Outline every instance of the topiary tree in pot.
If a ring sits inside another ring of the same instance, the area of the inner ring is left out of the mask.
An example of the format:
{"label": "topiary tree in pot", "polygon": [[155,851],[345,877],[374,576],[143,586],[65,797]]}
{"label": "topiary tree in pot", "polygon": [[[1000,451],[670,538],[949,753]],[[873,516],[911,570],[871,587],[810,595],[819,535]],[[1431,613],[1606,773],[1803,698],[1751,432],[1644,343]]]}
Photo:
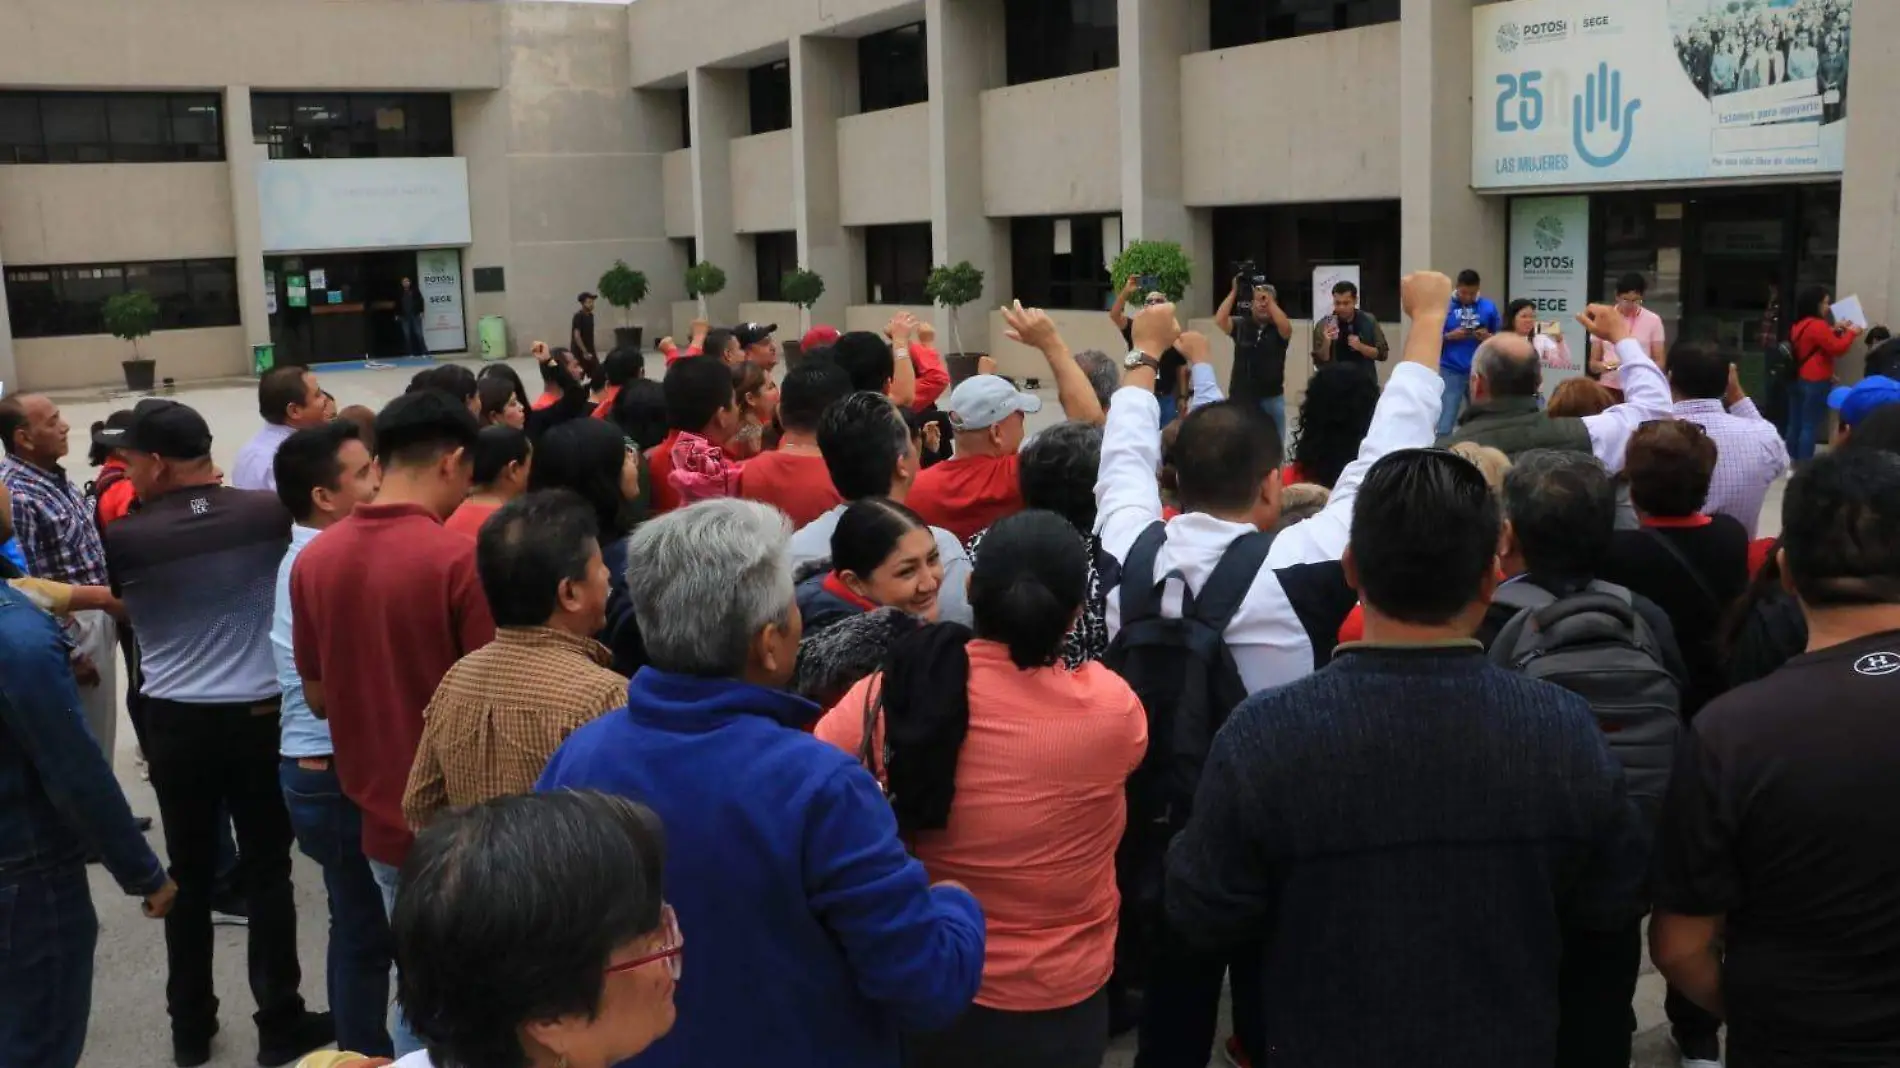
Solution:
{"label": "topiary tree in pot", "polygon": [[629,347],[637,350],[641,344],[643,330],[632,323],[631,309],[645,300],[649,290],[648,280],[643,272],[633,269],[623,260],[616,259],[612,267],[600,277],[598,287],[600,296],[621,312],[621,325],[615,328],[615,348]]}
{"label": "topiary tree in pot", "polygon": [[138,392],[151,390],[155,383],[155,361],[143,357],[138,348],[138,339],[152,334],[159,316],[159,307],[152,295],[142,290],[134,290],[107,298],[101,313],[107,329],[113,336],[132,342],[134,358],[121,362],[128,390]]}
{"label": "topiary tree in pot", "polygon": [[1138,240],[1129,243],[1110,267],[1111,280],[1118,289],[1129,277],[1146,278],[1150,284],[1144,285],[1144,291],[1162,291],[1173,303],[1182,300],[1191,281],[1192,264],[1178,242]]}
{"label": "topiary tree in pot", "polygon": [[825,284],[821,276],[815,272],[804,268],[797,268],[786,273],[781,280],[781,295],[783,299],[798,306],[800,310],[800,336],[811,329],[811,310],[822,297],[825,291]]}
{"label": "topiary tree in pot", "polygon": [[926,294],[933,304],[946,308],[949,312],[949,331],[953,352],[946,353],[946,357],[965,355],[961,341],[957,314],[960,308],[981,298],[985,279],[984,273],[966,260],[955,264],[939,266],[932,270],[926,282]]}
{"label": "topiary tree in pot", "polygon": [[703,261],[688,268],[685,277],[685,282],[688,296],[699,301],[699,318],[710,319],[705,298],[722,292],[727,284],[727,276],[722,269],[708,261]]}

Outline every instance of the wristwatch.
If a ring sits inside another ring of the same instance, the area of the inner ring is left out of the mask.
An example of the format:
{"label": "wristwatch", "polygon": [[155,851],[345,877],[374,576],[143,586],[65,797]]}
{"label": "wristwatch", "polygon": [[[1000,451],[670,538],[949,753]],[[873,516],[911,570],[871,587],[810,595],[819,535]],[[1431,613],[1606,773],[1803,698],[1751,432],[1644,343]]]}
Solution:
{"label": "wristwatch", "polygon": [[1125,368],[1131,371],[1140,367],[1145,367],[1158,372],[1161,366],[1158,360],[1138,350],[1129,352],[1125,358],[1124,363]]}

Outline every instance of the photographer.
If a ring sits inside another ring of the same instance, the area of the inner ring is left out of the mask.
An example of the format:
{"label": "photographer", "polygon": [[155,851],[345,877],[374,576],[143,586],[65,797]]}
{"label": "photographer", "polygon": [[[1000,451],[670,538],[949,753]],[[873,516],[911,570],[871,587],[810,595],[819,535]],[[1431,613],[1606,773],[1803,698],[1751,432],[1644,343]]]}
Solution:
{"label": "photographer", "polygon": [[[1228,393],[1231,399],[1256,404],[1275,421],[1283,441],[1287,430],[1284,393],[1284,376],[1288,344],[1292,331],[1290,320],[1277,301],[1277,293],[1251,261],[1239,264],[1232,288],[1216,313],[1216,325],[1234,339],[1235,352]],[[1249,315],[1236,323],[1233,315],[1235,306],[1244,289],[1249,295]]]}

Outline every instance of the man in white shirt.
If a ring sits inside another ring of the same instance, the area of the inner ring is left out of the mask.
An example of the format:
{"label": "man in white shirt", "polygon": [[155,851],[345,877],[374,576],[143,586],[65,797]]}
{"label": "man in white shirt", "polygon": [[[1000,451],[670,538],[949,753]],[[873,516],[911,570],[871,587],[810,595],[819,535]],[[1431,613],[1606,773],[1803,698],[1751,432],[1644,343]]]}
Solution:
{"label": "man in white shirt", "polygon": [[287,365],[273,368],[260,378],[258,387],[259,409],[266,425],[241,447],[230,475],[229,484],[236,489],[275,491],[274,458],[283,441],[298,430],[322,425],[326,421],[324,396],[315,374],[303,366]]}

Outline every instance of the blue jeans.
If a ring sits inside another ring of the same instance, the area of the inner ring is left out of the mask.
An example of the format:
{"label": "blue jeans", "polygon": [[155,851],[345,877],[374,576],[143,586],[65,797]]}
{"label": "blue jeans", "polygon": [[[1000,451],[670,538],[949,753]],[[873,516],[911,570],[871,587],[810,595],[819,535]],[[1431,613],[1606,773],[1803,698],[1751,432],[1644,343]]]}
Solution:
{"label": "blue jeans", "polygon": [[406,356],[424,356],[429,354],[429,349],[425,338],[420,315],[398,315]]}
{"label": "blue jeans", "polygon": [[[393,913],[399,879],[399,869],[369,858],[368,863],[380,892],[386,917]],[[411,1032],[404,1015],[398,1005],[391,1033],[397,1058],[422,1050],[422,1042]]]}
{"label": "blue jeans", "polygon": [[1468,397],[1469,373],[1450,370],[1441,368],[1439,373],[1443,384],[1443,399],[1440,417],[1436,429],[1437,438],[1447,438],[1456,428],[1458,417]]}
{"label": "blue jeans", "polygon": [[86,1037],[91,1001],[94,951],[99,930],[84,867],[73,865],[0,884],[0,1064],[74,1068],[79,1064]]}
{"label": "blue jeans", "polygon": [[393,1057],[393,1047],[386,1025],[389,1003],[389,978],[392,959],[389,930],[382,895],[361,849],[361,816],[355,805],[344,795],[329,757],[314,761],[326,767],[307,766],[294,758],[283,758],[278,774],[299,850],[322,867],[329,909],[326,985],[340,1049],[377,1057]]}
{"label": "blue jeans", "polygon": [[1825,424],[1827,416],[1827,399],[1833,385],[1828,381],[1816,382],[1799,380],[1794,383],[1789,412],[1787,439],[1786,443],[1792,460],[1797,463],[1811,458],[1814,454],[1817,438]]}
{"label": "blue jeans", "polygon": [[1287,427],[1286,422],[1285,399],[1282,395],[1273,397],[1260,399],[1258,403],[1262,411],[1274,421],[1279,432],[1280,440],[1285,444]]}
{"label": "blue jeans", "polygon": [[1157,397],[1160,409],[1160,425],[1165,428],[1168,424],[1172,423],[1180,413],[1178,399],[1173,393]]}

